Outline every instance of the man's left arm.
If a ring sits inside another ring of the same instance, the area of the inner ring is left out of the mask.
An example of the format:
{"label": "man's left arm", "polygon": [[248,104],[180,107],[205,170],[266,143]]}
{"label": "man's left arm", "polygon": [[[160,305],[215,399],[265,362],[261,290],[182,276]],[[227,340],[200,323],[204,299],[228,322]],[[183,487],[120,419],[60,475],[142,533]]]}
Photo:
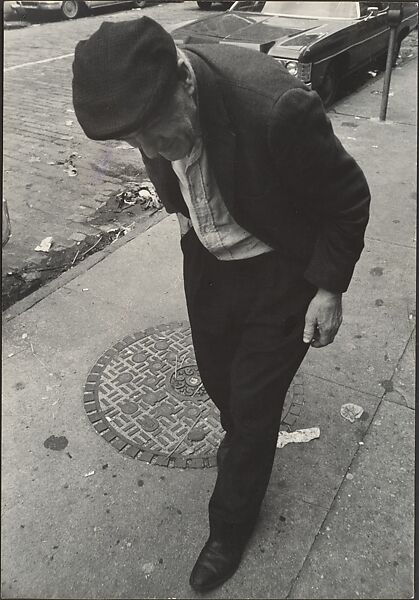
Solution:
{"label": "man's left arm", "polygon": [[271,145],[276,154],[279,173],[288,190],[297,211],[308,217],[316,228],[316,241],[313,254],[305,272],[305,278],[317,287],[318,291],[307,309],[304,336],[304,341],[315,347],[322,347],[332,342],[342,321],[342,293],[347,290],[356,263],[364,247],[364,235],[369,215],[370,193],[363,172],[352,157],[348,154],[335,136],[318,94],[301,89],[294,89],[285,93],[277,102],[271,127]]}

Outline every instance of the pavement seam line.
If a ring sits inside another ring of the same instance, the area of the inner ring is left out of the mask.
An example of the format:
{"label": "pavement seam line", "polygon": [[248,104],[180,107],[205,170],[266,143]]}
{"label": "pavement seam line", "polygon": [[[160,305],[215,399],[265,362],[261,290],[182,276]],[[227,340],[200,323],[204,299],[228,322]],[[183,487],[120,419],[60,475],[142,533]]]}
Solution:
{"label": "pavement seam line", "polygon": [[[371,396],[377,398],[382,398],[382,395],[364,391],[332,380],[322,376],[313,374],[303,370],[302,371],[303,375],[315,378],[321,380],[354,392],[361,393],[367,396]],[[410,335],[409,338],[410,340]]]}
{"label": "pavement seam line", "polygon": [[72,54],[68,54],[41,60],[25,63],[18,65],[11,66],[4,69],[4,73],[5,72],[11,71],[26,67],[52,62],[74,56],[74,52],[70,53]]}
{"label": "pavement seam line", "polygon": [[389,245],[390,246],[395,246],[404,248],[414,250],[416,249],[414,245],[408,245],[399,243],[392,241],[384,240],[367,236],[365,236],[365,240],[368,240],[380,243]]}
{"label": "pavement seam line", "polygon": [[[342,388],[357,392],[367,396],[371,396],[376,398],[380,398],[380,401],[384,399],[387,393],[384,389],[383,394],[375,394],[371,392],[366,392],[334,381],[326,378],[319,375],[315,375],[303,370],[301,372],[305,375],[311,377],[342,387]],[[413,325],[412,330],[409,335],[402,353],[395,366],[389,381],[392,381],[395,375],[395,373],[401,362],[407,350],[407,348],[414,334],[416,329],[416,325]]]}
{"label": "pavement seam line", "polygon": [[139,235],[145,233],[169,216],[169,213],[161,218],[151,222],[143,222],[143,228],[135,229],[106,246],[101,250],[89,256],[81,262],[64,271],[57,277],[48,282],[13,304],[2,313],[4,318],[7,323],[12,321],[19,316],[32,308],[55,292],[62,289],[71,289],[66,286],[75,279],[87,272],[97,264],[126,244],[132,241]]}
{"label": "pavement seam line", "polygon": [[351,113],[347,113],[335,111],[334,112],[330,111],[330,114],[335,115],[349,117],[357,117],[364,120],[381,125],[400,125],[412,127],[416,128],[416,124],[405,122],[393,121],[391,120],[381,121],[376,117],[370,117]]}
{"label": "pavement seam line", "polygon": [[[80,273],[75,269],[78,269],[79,265],[72,267],[57,277],[23,298],[9,307],[3,314],[6,322],[10,322],[22,314],[31,309],[45,299],[55,292],[64,288],[72,281],[89,270],[98,263],[102,261],[110,253],[105,252],[106,248],[104,248],[100,253],[96,253],[87,259],[94,259],[91,264]],[[59,280],[65,276],[66,281],[61,284]],[[22,302],[22,307],[18,306]],[[32,297],[36,295],[36,299]],[[10,310],[11,315],[8,315]],[[130,240],[126,240],[128,243]]]}
{"label": "pavement seam line", "polygon": [[[337,498],[346,479],[346,475],[351,469],[355,459],[360,451],[360,447],[359,444],[342,478],[342,480],[332,500],[328,509],[326,509],[326,514],[312,542],[301,567],[292,582],[288,592],[285,597],[288,600],[290,595],[304,568],[310,554],[315,544],[317,539],[320,535],[322,530],[333,507],[337,503]],[[364,433],[362,440],[364,440],[370,429],[372,424],[383,401],[386,392],[384,392],[378,403],[376,408],[372,416],[369,424]]]}
{"label": "pavement seam line", "polygon": [[[407,349],[415,333],[416,329],[416,325],[414,325],[401,355],[399,359],[396,364],[391,377],[389,381],[393,383],[393,380],[398,369],[407,351]],[[407,405],[405,395],[393,386],[393,390],[401,396],[402,396],[406,404],[404,405],[400,404],[405,408],[408,408],[415,412],[415,408]],[[399,404],[389,399],[385,399],[388,393],[386,390],[383,395],[382,400],[386,400],[387,402],[391,402],[394,404]]]}
{"label": "pavement seam line", "polygon": [[327,511],[329,510],[327,507],[317,503],[313,502],[310,501],[303,498],[301,498],[301,501],[304,503],[314,507],[319,508],[323,510]]}
{"label": "pavement seam line", "polygon": [[[288,592],[285,597],[287,600],[292,592],[294,587],[300,576],[303,570],[309,556],[333,507],[337,500],[337,498],[346,479],[347,473],[351,471],[353,464],[357,457],[360,451],[360,447],[359,444],[345,472],[341,482],[332,500],[328,509],[327,508],[325,517],[320,525],[318,530],[308,551],[301,567],[292,582]],[[364,440],[370,430],[378,411],[383,403],[384,402],[392,403],[391,401],[385,399],[387,392],[384,391],[378,402],[377,406],[363,435],[362,440]],[[409,336],[402,354],[395,367],[390,381],[393,379],[396,370],[406,352],[409,343],[416,328],[413,329]],[[409,407],[400,405],[405,408],[415,411]]]}

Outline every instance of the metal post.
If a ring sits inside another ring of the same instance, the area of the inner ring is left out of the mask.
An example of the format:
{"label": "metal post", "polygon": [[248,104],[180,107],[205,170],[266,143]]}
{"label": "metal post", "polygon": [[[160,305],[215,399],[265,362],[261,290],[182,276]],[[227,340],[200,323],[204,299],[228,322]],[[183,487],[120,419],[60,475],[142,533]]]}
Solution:
{"label": "metal post", "polygon": [[395,43],[396,41],[397,27],[390,27],[390,34],[385,73],[384,78],[384,82],[381,102],[380,113],[379,117],[381,121],[385,121],[386,117],[390,87],[391,77],[394,55]]}
{"label": "metal post", "polygon": [[383,88],[379,120],[384,121],[386,117],[392,69],[394,57],[394,53],[396,44],[396,38],[399,26],[403,18],[403,2],[390,2],[387,17],[390,28],[390,33],[389,42]]}

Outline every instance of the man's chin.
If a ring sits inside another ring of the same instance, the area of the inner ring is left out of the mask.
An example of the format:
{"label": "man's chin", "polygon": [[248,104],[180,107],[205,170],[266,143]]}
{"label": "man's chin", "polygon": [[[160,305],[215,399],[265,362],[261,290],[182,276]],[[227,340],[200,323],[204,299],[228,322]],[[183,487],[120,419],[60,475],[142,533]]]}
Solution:
{"label": "man's chin", "polygon": [[190,152],[192,148],[193,144],[189,145],[185,144],[174,145],[159,153],[163,158],[172,162],[175,161],[180,160],[186,157]]}
{"label": "man's chin", "polygon": [[188,153],[182,153],[176,152],[178,153],[171,151],[173,152],[168,152],[160,153],[161,156],[165,159],[172,162],[175,161],[180,160],[185,157]]}
{"label": "man's chin", "polygon": [[169,150],[169,151],[161,153],[160,154],[161,156],[167,160],[172,162],[175,161],[180,160],[186,157],[188,153],[184,151],[174,150]]}

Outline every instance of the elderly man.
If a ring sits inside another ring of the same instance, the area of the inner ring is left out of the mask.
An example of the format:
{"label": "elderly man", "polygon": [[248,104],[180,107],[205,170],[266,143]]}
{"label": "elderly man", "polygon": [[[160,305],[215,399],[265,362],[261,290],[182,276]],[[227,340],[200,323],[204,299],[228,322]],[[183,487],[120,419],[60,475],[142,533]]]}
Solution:
{"label": "elderly man", "polygon": [[196,44],[178,50],[169,34],[153,20],[145,17],[129,22],[105,23],[87,40],[77,45],[73,67],[73,98],[76,115],[87,137],[96,140],[123,139],[141,151],[146,168],[168,213],[178,213],[184,259],[184,284],[196,358],[204,386],[219,410],[222,425],[226,433],[217,454],[218,476],[209,505],[209,537],[189,577],[193,589],[202,592],[219,586],[235,572],[257,519],[271,473],[284,399],[289,386],[310,345],[318,349],[332,342],[342,321],[341,296],[347,289],[361,251],[371,197],[362,171],[334,135],[318,95],[288,74],[274,59],[247,49]]}

